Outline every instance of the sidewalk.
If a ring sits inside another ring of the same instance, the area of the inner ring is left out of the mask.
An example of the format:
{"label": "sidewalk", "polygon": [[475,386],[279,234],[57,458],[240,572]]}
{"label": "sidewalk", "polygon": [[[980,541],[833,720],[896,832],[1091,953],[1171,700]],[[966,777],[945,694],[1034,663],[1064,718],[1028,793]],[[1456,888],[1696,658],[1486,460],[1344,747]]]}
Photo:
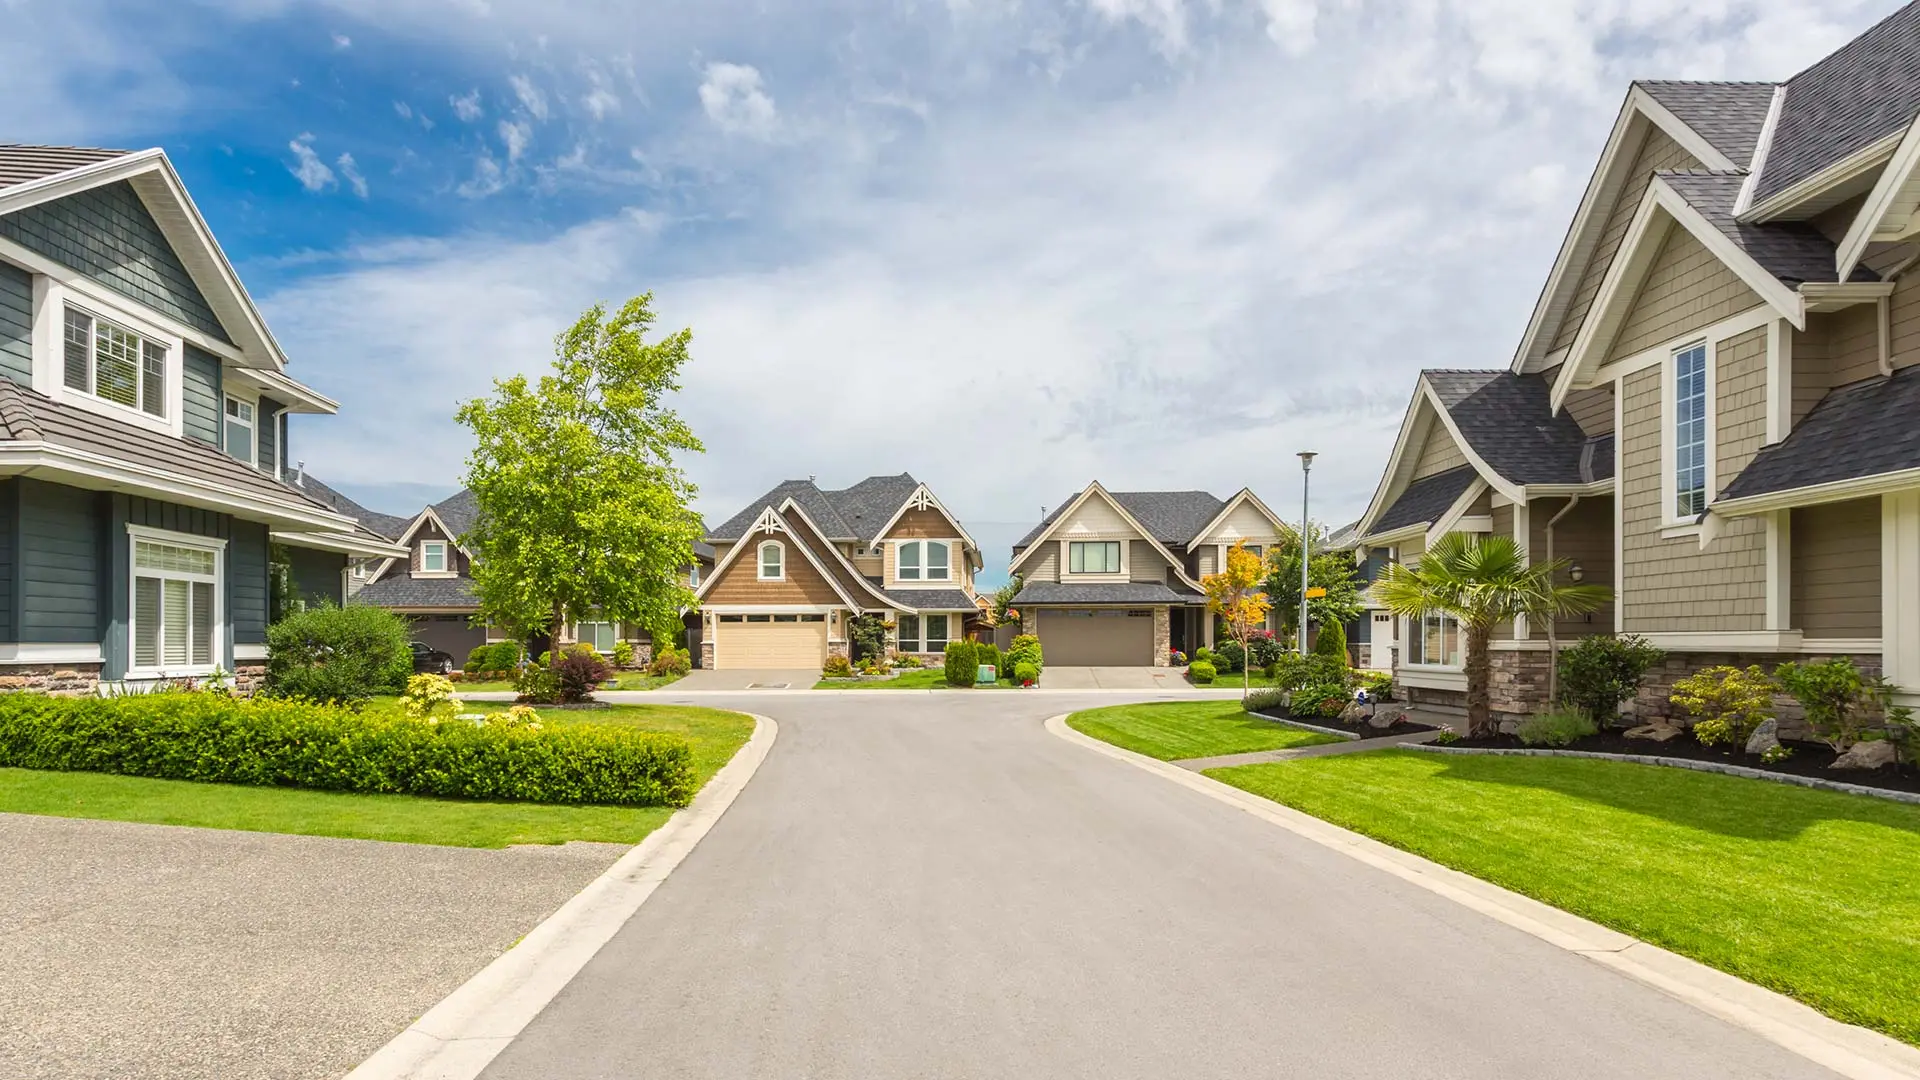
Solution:
{"label": "sidewalk", "polygon": [[1439,735],[1439,731],[1433,730],[1410,734],[1366,739],[1281,750],[1264,751],[1173,761],[1174,765],[1197,772],[1214,768],[1292,760],[1377,750],[1406,745],[1428,743]]}

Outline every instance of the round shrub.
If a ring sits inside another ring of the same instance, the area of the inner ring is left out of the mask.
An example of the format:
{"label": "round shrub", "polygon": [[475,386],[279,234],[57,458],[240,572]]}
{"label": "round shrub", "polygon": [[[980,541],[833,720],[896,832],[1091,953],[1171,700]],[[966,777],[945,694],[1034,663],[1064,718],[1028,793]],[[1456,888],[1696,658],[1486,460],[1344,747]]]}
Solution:
{"label": "round shrub", "polygon": [[487,646],[489,653],[484,669],[490,671],[511,671],[519,665],[523,652],[521,645],[512,641],[494,642]]}
{"label": "round shrub", "polygon": [[1013,639],[1003,658],[1005,664],[1017,670],[1020,664],[1031,664],[1036,673],[1044,669],[1044,663],[1041,644],[1037,636],[1022,633]]}
{"label": "round shrub", "polygon": [[267,629],[268,657],[264,692],[272,696],[350,703],[361,702],[377,694],[399,692],[413,672],[409,624],[400,616],[379,607],[356,605],[341,608],[325,604],[290,614]]}
{"label": "round shrub", "polygon": [[1217,669],[1213,663],[1203,660],[1196,660],[1188,666],[1188,677],[1195,685],[1207,685],[1213,683],[1217,676]]}
{"label": "round shrub", "polygon": [[557,679],[561,703],[570,703],[588,700],[596,688],[613,674],[611,667],[590,647],[577,644],[552,665]]}
{"label": "round shrub", "polygon": [[1219,673],[1223,674],[1240,672],[1244,668],[1247,652],[1237,641],[1229,640],[1218,644],[1214,651],[1213,663]]}
{"label": "round shrub", "polygon": [[852,664],[848,657],[836,654],[828,657],[823,666],[822,673],[824,678],[848,678],[854,675]]}
{"label": "round shrub", "polygon": [[487,671],[499,670],[491,665],[493,653],[491,645],[483,644],[472,649],[462,669],[467,675]]}
{"label": "round shrub", "polygon": [[1036,682],[1039,675],[1039,669],[1031,663],[1022,662],[1013,665],[1013,678],[1016,683],[1023,686],[1031,685]]}
{"label": "round shrub", "polygon": [[977,681],[979,665],[977,652],[973,642],[965,641],[948,642],[945,652],[945,678],[948,685],[956,687],[971,687]]}
{"label": "round shrub", "polygon": [[1561,651],[1558,662],[1558,704],[1582,712],[1603,726],[1615,718],[1622,703],[1634,697],[1645,673],[1664,659],[1664,652],[1637,635],[1616,636],[1602,634],[1587,636]]}
{"label": "round shrub", "polygon": [[1342,624],[1335,622],[1322,623],[1317,633],[1313,650],[1316,655],[1337,657],[1344,663],[1348,656],[1346,635]]}

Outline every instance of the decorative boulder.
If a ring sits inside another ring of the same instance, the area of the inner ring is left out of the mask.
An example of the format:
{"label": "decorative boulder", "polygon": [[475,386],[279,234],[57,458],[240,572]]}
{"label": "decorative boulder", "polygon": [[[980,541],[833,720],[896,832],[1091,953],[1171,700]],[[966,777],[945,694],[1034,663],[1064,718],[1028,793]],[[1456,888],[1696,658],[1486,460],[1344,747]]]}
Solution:
{"label": "decorative boulder", "polygon": [[1870,770],[1893,766],[1897,761],[1897,747],[1892,742],[1884,740],[1858,742],[1836,758],[1829,768],[1839,770]]}
{"label": "decorative boulder", "polygon": [[1758,724],[1749,737],[1745,746],[1745,753],[1749,755],[1760,755],[1781,745],[1778,736],[1778,724],[1776,719],[1770,717]]}
{"label": "decorative boulder", "polygon": [[1363,723],[1369,719],[1369,706],[1356,701],[1350,703],[1343,708],[1338,717],[1341,722],[1356,725]]}
{"label": "decorative boulder", "polygon": [[1627,730],[1624,734],[1625,738],[1666,742],[1684,733],[1684,728],[1663,719]]}
{"label": "decorative boulder", "polygon": [[1385,731],[1406,718],[1406,712],[1404,707],[1392,705],[1376,705],[1372,714],[1367,718],[1366,722],[1369,727],[1376,730]]}

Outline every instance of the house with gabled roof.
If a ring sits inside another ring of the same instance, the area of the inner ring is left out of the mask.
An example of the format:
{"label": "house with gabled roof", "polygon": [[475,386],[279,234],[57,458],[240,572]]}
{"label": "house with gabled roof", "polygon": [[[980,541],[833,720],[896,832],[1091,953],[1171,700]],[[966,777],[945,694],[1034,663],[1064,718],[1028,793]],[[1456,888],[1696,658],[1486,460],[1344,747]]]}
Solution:
{"label": "house with gabled roof", "polygon": [[1224,500],[1205,491],[1110,492],[1096,480],[1052,511],[1014,546],[1010,571],[1024,583],[1015,600],[1023,632],[1038,635],[1048,664],[1072,666],[1169,666],[1172,651],[1188,651],[1213,644],[1214,625],[1200,581],[1220,568],[1231,545],[1241,541],[1259,555],[1292,530],[1247,488]]}
{"label": "house with gabled roof", "polygon": [[275,551],[285,551],[296,592],[312,601],[342,602],[349,560],[391,554],[395,544],[291,482],[288,415],[335,413],[337,403],[291,376],[287,358],[163,152],[0,144],[0,566],[0,687],[85,692],[104,684],[134,688],[226,670],[247,690],[263,675]]}
{"label": "house with gabled roof", "polygon": [[[1436,537],[1455,530],[1513,536],[1532,559],[1570,559],[1580,580],[1613,586],[1611,608],[1551,627],[1557,639],[1595,630],[1642,634],[1669,652],[1669,663],[1644,687],[1639,710],[1662,711],[1671,681],[1705,665],[1844,656],[1920,693],[1920,437],[1912,423],[1920,397],[1920,151],[1920,4],[1909,4],[1808,69],[1780,83],[1638,82],[1630,90],[1510,365],[1500,370],[1422,372],[1387,469],[1350,543],[1373,556],[1411,563]],[[1457,629],[1445,617],[1385,622],[1394,635],[1393,668],[1415,698],[1436,709],[1458,706],[1464,683]],[[1545,626],[1503,626],[1493,647],[1495,710],[1515,717],[1542,705],[1549,660]]]}
{"label": "house with gabled roof", "polygon": [[892,650],[933,660],[943,654],[947,644],[977,633],[982,618],[973,578],[982,565],[979,546],[927,485],[906,473],[868,478],[841,490],[822,489],[813,479],[785,481],[741,509],[703,538],[715,552],[714,568],[699,585],[702,666],[737,669],[816,669],[831,655],[848,655],[851,621],[873,613],[888,623]]}

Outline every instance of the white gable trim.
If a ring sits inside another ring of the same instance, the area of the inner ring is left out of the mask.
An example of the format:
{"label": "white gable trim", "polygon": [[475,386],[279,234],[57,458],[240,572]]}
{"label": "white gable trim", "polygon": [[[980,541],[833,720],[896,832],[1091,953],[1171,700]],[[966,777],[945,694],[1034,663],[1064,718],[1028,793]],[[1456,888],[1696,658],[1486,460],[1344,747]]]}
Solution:
{"label": "white gable trim", "polygon": [[[1836,261],[1836,281],[1845,283],[1874,239],[1898,239],[1914,232],[1913,217],[1920,201],[1911,196],[1901,197],[1909,185],[1920,181],[1916,173],[1920,166],[1920,118],[1907,129],[1889,162],[1858,212],[1837,250]],[[1894,229],[1883,229],[1895,207],[1901,203]]]}
{"label": "white gable trim", "polygon": [[[1485,479],[1476,479],[1426,531],[1424,542],[1429,549],[1435,541],[1453,531],[1480,532],[1491,532],[1491,523],[1488,518],[1475,522],[1467,518],[1467,513],[1470,508],[1489,487]],[[1482,523],[1486,528],[1472,527]]]}
{"label": "white gable trim", "polygon": [[1056,531],[1091,497],[1097,493],[1121,518],[1134,532],[1137,539],[1145,540],[1166,560],[1180,580],[1197,591],[1201,591],[1199,584],[1186,575],[1184,561],[1150,534],[1148,530],[1096,480],[1094,481],[1057,514],[1054,520],[1010,565],[1010,573],[1014,573],[1048,542]]}
{"label": "white gable trim", "polygon": [[1197,532],[1185,545],[1186,550],[1191,551],[1203,540],[1224,524],[1233,511],[1241,505],[1250,504],[1276,527],[1276,532],[1283,535],[1291,531],[1291,526],[1268,508],[1250,489],[1244,487],[1229,499],[1218,514]]}
{"label": "white gable trim", "polygon": [[1743,222],[1762,222],[1785,216],[1798,207],[1827,193],[1853,183],[1887,161],[1892,155],[1904,136],[1904,130],[1897,130],[1879,140],[1813,174],[1757,204],[1747,207],[1737,218]]}
{"label": "white gable trim", "polygon": [[[904,608],[886,596],[884,592],[876,588],[854,567],[843,558],[837,550],[830,549],[826,555],[840,563],[868,594],[878,601],[877,606],[900,609]],[[779,508],[782,515],[795,514],[817,536],[821,537],[829,545],[833,542],[796,500],[789,496]],[[860,610],[816,557],[809,559],[821,573],[851,605]],[[803,548],[809,547],[796,536]]]}
{"label": "white gable trim", "polygon": [[1736,198],[1735,215],[1740,218],[1751,208],[1753,192],[1764,169],[1787,92],[1787,85],[1783,83],[1775,87],[1761,131],[1757,140],[1754,154],[1748,168],[1748,173]]}
{"label": "white gable trim", "polygon": [[1367,538],[1374,523],[1411,480],[1400,482],[1400,474],[1408,463],[1404,460],[1410,448],[1424,443],[1424,436],[1431,424],[1420,424],[1423,404],[1429,411],[1432,407],[1425,394],[1425,381],[1423,376],[1417,380],[1415,392],[1403,415],[1403,420],[1387,465],[1373,497],[1354,529],[1354,539],[1358,541]]}
{"label": "white gable trim", "polygon": [[1511,366],[1515,374],[1542,369],[1541,357],[1559,329],[1558,324],[1599,239],[1609,212],[1628,179],[1627,174],[1649,130],[1658,128],[1712,170],[1731,171],[1740,168],[1637,85],[1630,89],[1533,312]]}
{"label": "white gable trim", "polygon": [[1805,298],[1763,268],[1695,210],[1659,176],[1654,178],[1593,301],[1584,323],[1554,383],[1550,404],[1556,414],[1574,387],[1580,372],[1598,364],[1611,346],[1631,302],[1638,293],[1672,227],[1683,227],[1757,294],[1765,304],[1797,328],[1806,329]]}
{"label": "white gable trim", "polygon": [[1450,414],[1427,379],[1423,376],[1420,384],[1438,419],[1454,441],[1457,447],[1473,466],[1482,481],[1507,498],[1516,502],[1524,501],[1525,495],[1523,489],[1502,477],[1478,454],[1469,441],[1464,438]]}
{"label": "white gable trim", "polygon": [[[865,610],[851,598],[820,562],[806,542],[792,531],[772,507],[767,507],[704,579],[694,594],[697,604],[724,578],[727,571],[739,558],[742,552],[750,548],[757,552],[763,538],[777,533],[785,537],[783,547],[797,548],[842,601],[857,614]],[[730,604],[718,606],[731,610]],[[798,506],[789,498],[788,505]],[[783,555],[783,575],[785,566]]]}
{"label": "white gable trim", "polygon": [[[455,548],[472,560],[472,552],[460,541],[459,537],[439,516],[430,504],[417,515],[402,534],[394,543],[407,550],[407,557],[411,556],[411,541],[422,526],[429,521],[433,522]],[[381,580],[396,562],[398,558],[387,558],[368,579],[368,584]]]}
{"label": "white gable trim", "polygon": [[980,552],[979,546],[956,516],[949,511],[934,495],[925,483],[920,483],[887,521],[883,527],[875,533],[875,541],[882,541],[903,515],[910,509],[936,509],[957,529],[960,538],[978,556]]}

